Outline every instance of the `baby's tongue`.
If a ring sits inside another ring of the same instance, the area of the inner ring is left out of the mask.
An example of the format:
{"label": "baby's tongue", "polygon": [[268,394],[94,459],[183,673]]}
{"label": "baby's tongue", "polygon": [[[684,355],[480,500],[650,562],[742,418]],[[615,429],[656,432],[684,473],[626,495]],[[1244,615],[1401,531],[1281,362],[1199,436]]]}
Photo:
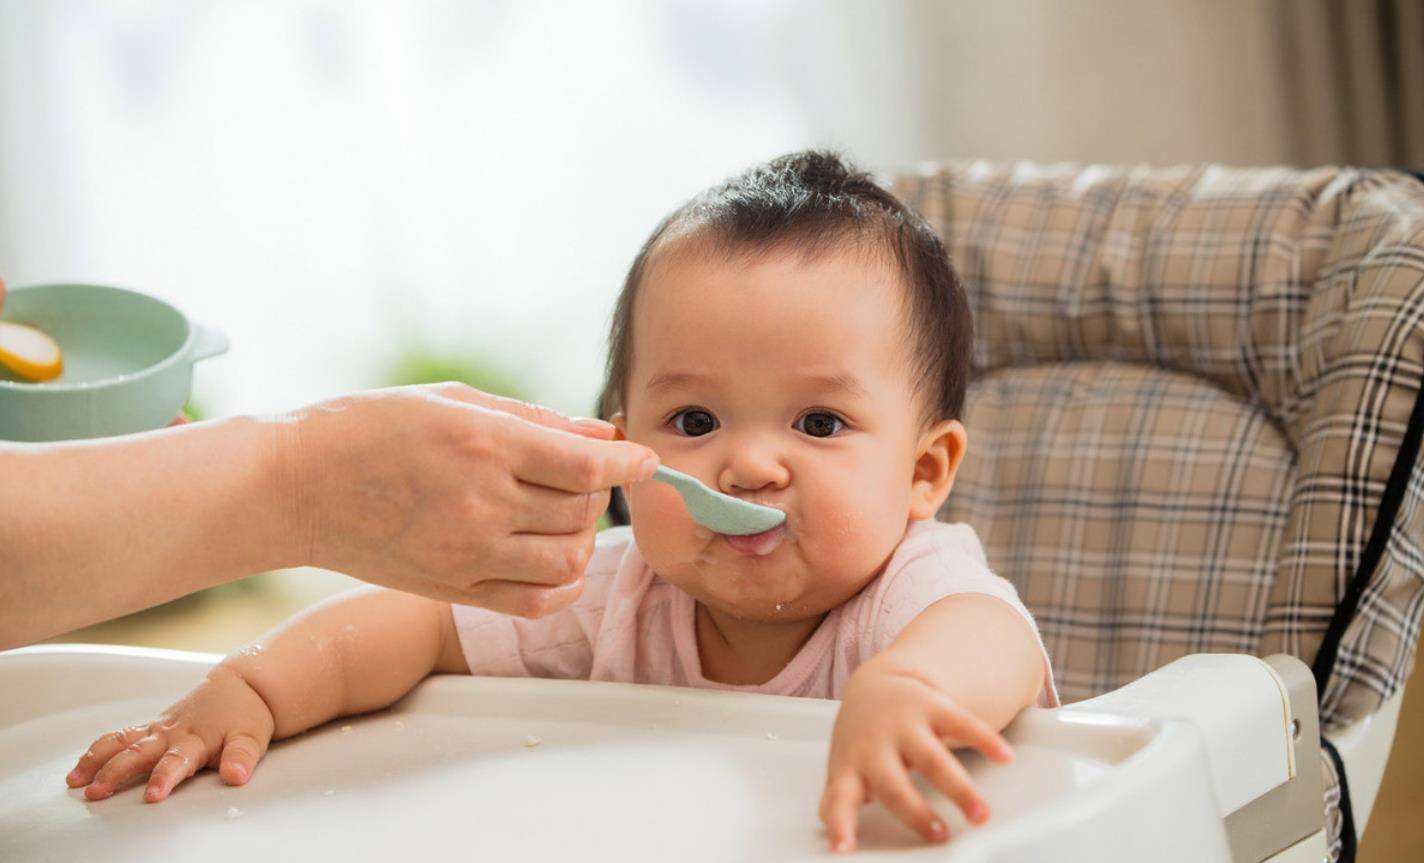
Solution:
{"label": "baby's tongue", "polygon": [[755,556],[764,556],[770,554],[780,542],[784,534],[783,528],[779,526],[760,533],[748,535],[722,535],[727,543],[735,550],[743,554]]}

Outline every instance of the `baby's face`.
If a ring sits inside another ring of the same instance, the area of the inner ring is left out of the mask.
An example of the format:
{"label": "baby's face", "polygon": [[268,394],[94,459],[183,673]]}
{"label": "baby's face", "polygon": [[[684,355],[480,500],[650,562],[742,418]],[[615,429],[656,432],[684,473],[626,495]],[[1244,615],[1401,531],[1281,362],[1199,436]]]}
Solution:
{"label": "baby's face", "polygon": [[911,341],[902,319],[903,289],[894,270],[854,251],[806,259],[791,251],[747,259],[673,248],[658,255],[644,277],[633,315],[633,352],[624,413],[617,421],[629,439],[653,448],[665,463],[724,493],[781,509],[788,514],[784,526],[753,538],[723,537],[693,522],[674,488],[648,481],[628,488],[633,528],[639,549],[655,572],[714,609],[751,621],[795,620],[821,614],[850,598],[877,574],[903,536],[909,519],[931,517],[943,500],[964,447],[963,429],[953,420],[923,429],[911,379]]}

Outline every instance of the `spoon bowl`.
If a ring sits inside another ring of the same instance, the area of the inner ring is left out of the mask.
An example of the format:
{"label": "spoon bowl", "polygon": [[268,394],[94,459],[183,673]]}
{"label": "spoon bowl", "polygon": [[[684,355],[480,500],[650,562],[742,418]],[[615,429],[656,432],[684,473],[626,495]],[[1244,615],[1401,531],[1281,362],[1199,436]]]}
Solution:
{"label": "spoon bowl", "polygon": [[786,514],[782,510],[757,504],[712,490],[696,478],[660,465],[652,478],[673,486],[679,492],[691,516],[700,524],[720,534],[736,536],[758,534],[779,526],[786,520]]}

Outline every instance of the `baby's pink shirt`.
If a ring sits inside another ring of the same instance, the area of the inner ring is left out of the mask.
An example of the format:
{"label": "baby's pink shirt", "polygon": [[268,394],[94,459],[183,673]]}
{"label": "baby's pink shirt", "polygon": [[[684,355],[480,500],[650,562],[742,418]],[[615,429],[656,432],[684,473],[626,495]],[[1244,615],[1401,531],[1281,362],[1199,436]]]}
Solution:
{"label": "baby's pink shirt", "polygon": [[910,621],[940,598],[963,593],[987,594],[1009,604],[1030,624],[1044,657],[1044,677],[1036,704],[1047,707],[1059,704],[1051,668],[1035,623],[1011,583],[989,571],[978,537],[969,525],[914,521],[884,569],[850,600],[831,610],[793,659],[771,681],[756,685],[725,684],[704,678],[695,633],[695,602],[689,594],[654,573],[640,554],[629,527],[613,528],[598,534],[581,596],[571,607],[534,621],[472,607],[453,605],[453,615],[462,650],[473,675],[581,679],[695,687],[840,700],[855,668],[889,646]]}

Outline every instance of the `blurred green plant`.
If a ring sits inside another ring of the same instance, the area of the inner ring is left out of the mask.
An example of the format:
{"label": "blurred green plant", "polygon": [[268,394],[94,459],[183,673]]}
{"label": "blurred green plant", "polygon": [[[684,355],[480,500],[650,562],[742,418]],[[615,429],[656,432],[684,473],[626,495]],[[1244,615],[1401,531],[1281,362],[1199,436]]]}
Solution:
{"label": "blurred green plant", "polygon": [[473,353],[459,353],[412,345],[408,345],[399,351],[390,367],[383,376],[382,385],[398,386],[456,381],[495,395],[521,399],[527,399],[527,392],[513,374],[487,358]]}

